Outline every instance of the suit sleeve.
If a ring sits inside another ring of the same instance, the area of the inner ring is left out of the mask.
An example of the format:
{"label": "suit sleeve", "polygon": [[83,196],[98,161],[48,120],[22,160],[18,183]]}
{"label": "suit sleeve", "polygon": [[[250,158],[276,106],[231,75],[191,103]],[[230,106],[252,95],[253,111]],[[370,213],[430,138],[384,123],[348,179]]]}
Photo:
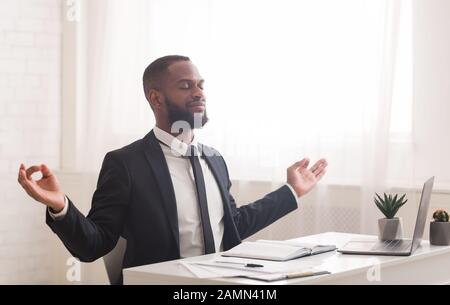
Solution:
{"label": "suit sleeve", "polygon": [[226,176],[228,183],[228,187],[227,185],[230,206],[233,219],[242,240],[256,233],[297,208],[297,199],[294,195],[289,186],[285,185],[254,202],[242,206],[238,208],[233,197],[230,192],[232,184],[230,180],[228,170],[224,159],[221,157],[223,163],[226,170]]}
{"label": "suit sleeve", "polygon": [[114,152],[110,152],[105,156],[99,176],[96,190],[93,196],[91,209],[87,217],[86,217],[78,210],[70,199],[67,214],[60,220],[54,220],[47,211],[46,221],[49,226],[58,236],[72,255],[84,262],[91,262],[109,253],[115,246],[119,237],[122,233],[125,222],[130,193],[131,185],[130,177],[124,164]]}

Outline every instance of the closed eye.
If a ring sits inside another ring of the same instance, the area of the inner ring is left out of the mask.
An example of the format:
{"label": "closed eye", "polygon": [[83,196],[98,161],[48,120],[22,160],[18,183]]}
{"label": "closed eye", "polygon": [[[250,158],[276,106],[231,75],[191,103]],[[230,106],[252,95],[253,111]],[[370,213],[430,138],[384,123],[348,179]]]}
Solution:
{"label": "closed eye", "polygon": [[181,84],[180,89],[189,89],[190,88],[190,84],[186,82],[185,82]]}
{"label": "closed eye", "polygon": [[[194,85],[195,87],[195,83],[188,81],[183,81],[179,83],[179,89],[183,89],[181,90],[187,89],[191,89]],[[204,81],[200,81],[197,86],[199,88],[202,90],[204,90]]]}

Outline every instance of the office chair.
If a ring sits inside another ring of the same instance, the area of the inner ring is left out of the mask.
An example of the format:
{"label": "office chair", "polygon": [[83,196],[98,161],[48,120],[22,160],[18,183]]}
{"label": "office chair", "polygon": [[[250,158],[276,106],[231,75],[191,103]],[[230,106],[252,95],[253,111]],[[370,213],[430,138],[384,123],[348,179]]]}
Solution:
{"label": "office chair", "polygon": [[122,237],[119,237],[118,241],[114,249],[103,257],[104,262],[110,284],[113,285],[119,284],[121,281],[123,260],[127,244],[127,240]]}

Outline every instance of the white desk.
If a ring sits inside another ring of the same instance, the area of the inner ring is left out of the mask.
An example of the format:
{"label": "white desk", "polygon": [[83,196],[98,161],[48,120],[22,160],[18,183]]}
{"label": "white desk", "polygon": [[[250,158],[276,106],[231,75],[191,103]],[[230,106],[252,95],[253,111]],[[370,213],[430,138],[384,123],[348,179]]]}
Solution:
{"label": "white desk", "polygon": [[[261,281],[237,277],[227,278],[201,279],[197,278],[184,267],[180,265],[178,260],[124,269],[123,273],[124,279],[124,284],[206,284],[239,284],[250,285],[255,284],[259,285],[270,284],[280,285],[293,284],[450,284],[450,246],[446,247],[430,246],[428,241],[422,241],[421,247],[417,249],[413,255],[407,257],[354,255],[342,254],[335,251],[302,258],[286,262],[286,264],[292,265],[294,270],[295,266],[305,261],[311,262],[320,269],[329,270],[332,274],[312,277],[283,280],[269,283]],[[376,239],[376,236],[329,232],[295,239],[304,242],[328,244],[334,244],[340,247],[352,238],[365,239]],[[184,259],[184,261],[198,261],[208,259],[221,254],[208,255]]]}

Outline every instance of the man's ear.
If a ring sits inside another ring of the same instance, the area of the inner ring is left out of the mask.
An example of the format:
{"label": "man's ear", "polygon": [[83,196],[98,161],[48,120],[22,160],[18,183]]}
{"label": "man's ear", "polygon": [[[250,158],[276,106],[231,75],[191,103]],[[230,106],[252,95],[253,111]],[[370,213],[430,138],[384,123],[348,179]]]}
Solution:
{"label": "man's ear", "polygon": [[148,98],[147,98],[149,102],[151,107],[154,109],[158,109],[160,108],[163,101],[162,100],[162,96],[160,92],[158,90],[154,89],[150,89],[148,94]]}

